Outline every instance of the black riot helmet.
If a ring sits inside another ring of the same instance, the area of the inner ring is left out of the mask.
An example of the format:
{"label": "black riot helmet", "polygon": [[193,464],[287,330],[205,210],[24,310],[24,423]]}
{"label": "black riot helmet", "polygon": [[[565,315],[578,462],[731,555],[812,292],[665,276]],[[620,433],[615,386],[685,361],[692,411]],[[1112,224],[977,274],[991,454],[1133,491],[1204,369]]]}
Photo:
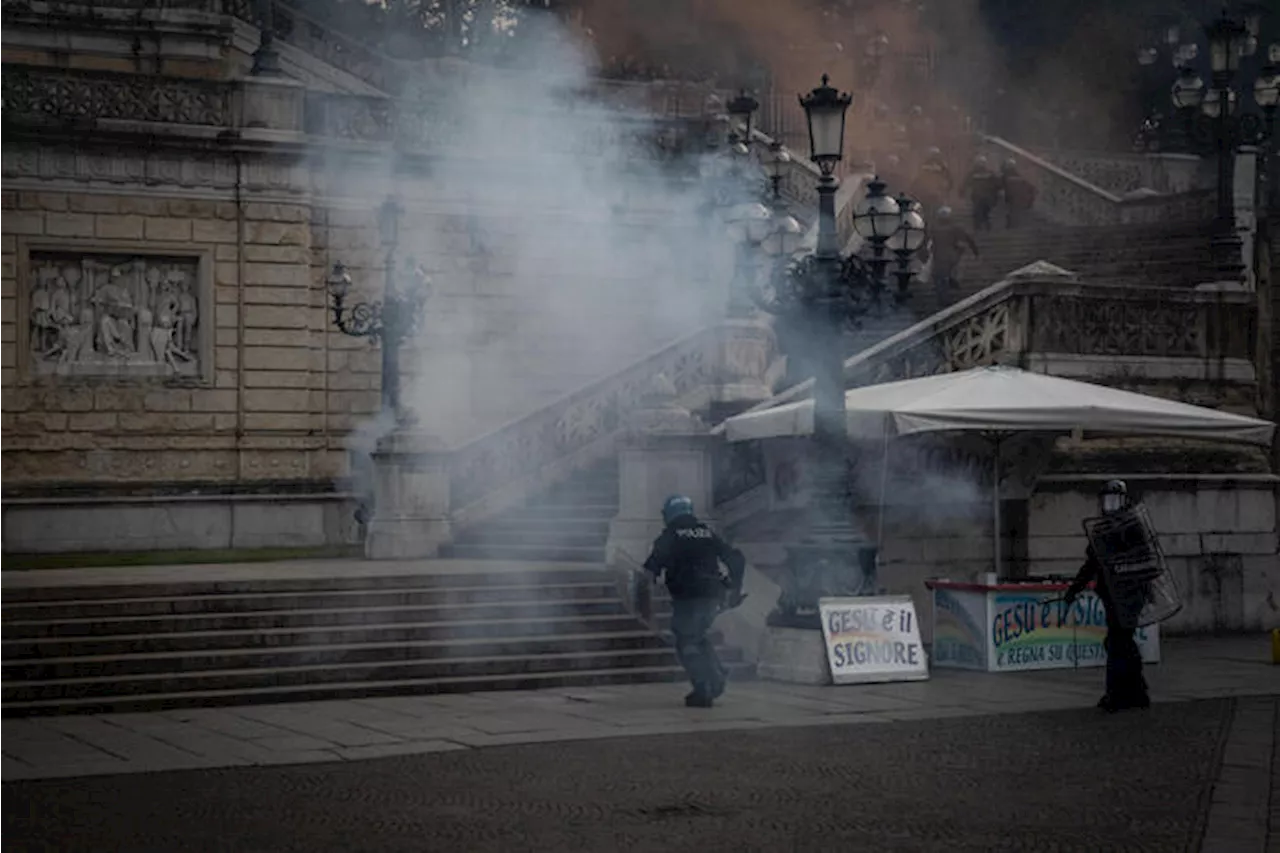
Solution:
{"label": "black riot helmet", "polygon": [[1114,479],[1107,482],[1099,492],[1099,509],[1102,515],[1107,515],[1122,511],[1130,506],[1130,502],[1126,483],[1122,480]]}

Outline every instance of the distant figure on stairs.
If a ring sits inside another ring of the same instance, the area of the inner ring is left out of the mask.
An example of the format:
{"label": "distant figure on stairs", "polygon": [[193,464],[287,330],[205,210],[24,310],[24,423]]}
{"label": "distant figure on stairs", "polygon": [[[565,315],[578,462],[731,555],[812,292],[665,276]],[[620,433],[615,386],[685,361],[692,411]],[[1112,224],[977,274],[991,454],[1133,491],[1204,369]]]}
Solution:
{"label": "distant figure on stairs", "polygon": [[966,247],[971,251],[975,258],[980,256],[980,251],[972,235],[953,219],[951,207],[944,206],[939,208],[930,226],[930,250],[932,261],[932,279],[940,309],[950,305],[955,296],[955,290],[958,284],[956,273]]}
{"label": "distant figure on stairs", "polygon": [[928,151],[925,161],[921,166],[912,185],[912,194],[920,203],[925,210],[931,210],[947,203],[954,187],[954,181],[939,148],[931,147]]}
{"label": "distant figure on stairs", "polygon": [[976,159],[961,187],[961,194],[968,197],[972,206],[975,231],[991,231],[991,215],[998,203],[1001,190],[1001,178],[990,168],[987,157],[980,155]]}
{"label": "distant figure on stairs", "polygon": [[[741,591],[745,572],[745,557],[695,517],[692,499],[677,495],[666,499],[661,512],[665,526],[644,564],[644,569],[656,576],[665,571],[665,581],[672,600],[672,631],[675,637],[676,653],[692,684],[694,690],[684,698],[688,707],[709,707],[724,692],[727,672],[718,659],[708,633],[721,609],[737,607],[744,597]],[[721,571],[721,561],[728,568],[727,578]]]}
{"label": "distant figure on stairs", "polygon": [[1027,218],[1034,205],[1037,192],[1035,187],[1019,173],[1015,159],[1007,159],[1002,166],[1001,180],[1006,210],[1006,224],[1008,229],[1014,229]]}

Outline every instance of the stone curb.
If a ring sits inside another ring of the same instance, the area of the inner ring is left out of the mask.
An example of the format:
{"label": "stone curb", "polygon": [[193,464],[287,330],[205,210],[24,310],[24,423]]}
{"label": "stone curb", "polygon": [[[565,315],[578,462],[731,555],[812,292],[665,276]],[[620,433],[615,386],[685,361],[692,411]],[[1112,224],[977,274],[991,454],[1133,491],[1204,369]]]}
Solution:
{"label": "stone curb", "polygon": [[1280,848],[1280,836],[1275,835],[1277,793],[1274,789],[1277,768],[1275,758],[1277,746],[1276,728],[1280,723],[1280,700],[1271,697],[1237,699],[1229,732],[1222,754],[1220,771],[1211,795],[1211,803],[1200,853],[1266,853]]}

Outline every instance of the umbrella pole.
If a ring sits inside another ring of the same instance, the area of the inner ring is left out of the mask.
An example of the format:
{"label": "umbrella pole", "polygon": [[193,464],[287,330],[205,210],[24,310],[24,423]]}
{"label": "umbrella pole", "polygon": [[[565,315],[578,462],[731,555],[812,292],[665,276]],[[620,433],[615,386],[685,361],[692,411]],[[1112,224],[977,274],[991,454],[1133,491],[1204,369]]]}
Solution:
{"label": "umbrella pole", "polygon": [[998,436],[995,441],[992,472],[993,476],[992,491],[993,520],[994,558],[994,568],[998,581],[1001,576],[1002,552],[1002,542],[1000,492],[1000,460],[1001,440]]}
{"label": "umbrella pole", "polygon": [[882,459],[882,467],[879,490],[877,529],[877,564],[882,561],[884,547],[884,533],[885,499],[889,469],[889,442],[890,436],[887,428],[884,433]]}

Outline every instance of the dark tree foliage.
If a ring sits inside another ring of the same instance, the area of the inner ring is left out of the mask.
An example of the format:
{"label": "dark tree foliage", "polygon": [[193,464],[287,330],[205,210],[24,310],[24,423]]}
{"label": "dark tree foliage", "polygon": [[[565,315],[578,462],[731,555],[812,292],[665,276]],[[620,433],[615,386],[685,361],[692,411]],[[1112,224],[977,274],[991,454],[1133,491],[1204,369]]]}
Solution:
{"label": "dark tree foliage", "polygon": [[307,14],[335,29],[398,58],[412,59],[443,55],[468,55],[498,59],[510,52],[510,47],[521,35],[520,23],[529,16],[548,12],[550,4],[541,0],[384,0],[372,3],[367,0],[307,0],[303,8]]}

